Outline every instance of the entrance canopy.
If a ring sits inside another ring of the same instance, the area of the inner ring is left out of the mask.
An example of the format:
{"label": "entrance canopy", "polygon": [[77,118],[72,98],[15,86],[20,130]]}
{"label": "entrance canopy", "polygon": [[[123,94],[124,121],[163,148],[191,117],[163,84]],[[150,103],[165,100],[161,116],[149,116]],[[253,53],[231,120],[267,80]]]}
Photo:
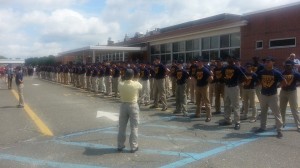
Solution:
{"label": "entrance canopy", "polygon": [[23,59],[0,59],[0,64],[24,64],[25,62],[25,60]]}
{"label": "entrance canopy", "polygon": [[101,46],[97,45],[95,46],[89,46],[75,49],[59,53],[58,58],[62,60],[60,61],[65,63],[71,61],[79,61],[85,63],[89,62],[91,63],[107,61],[123,61],[126,59],[124,58],[128,56],[128,53],[139,52],[146,50],[141,47],[133,47],[113,46]]}

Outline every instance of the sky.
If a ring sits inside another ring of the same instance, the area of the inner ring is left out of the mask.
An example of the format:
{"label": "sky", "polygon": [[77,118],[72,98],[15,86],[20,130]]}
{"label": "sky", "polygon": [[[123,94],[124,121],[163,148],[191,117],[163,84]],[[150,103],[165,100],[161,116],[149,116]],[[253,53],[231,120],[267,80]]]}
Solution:
{"label": "sky", "polygon": [[152,30],[203,18],[223,13],[239,14],[241,15],[247,13],[292,3],[299,2],[300,0],[207,0],[0,0],[0,55],[9,58],[24,58],[39,57],[51,55],[56,55],[61,52],[92,45],[106,45],[109,37],[116,42],[123,41],[125,34],[132,36],[137,32],[144,33]]}

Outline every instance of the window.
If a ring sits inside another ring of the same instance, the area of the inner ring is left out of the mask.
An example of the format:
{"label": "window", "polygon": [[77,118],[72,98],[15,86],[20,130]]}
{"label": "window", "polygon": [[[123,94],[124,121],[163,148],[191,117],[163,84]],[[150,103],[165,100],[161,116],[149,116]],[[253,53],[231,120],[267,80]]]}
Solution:
{"label": "window", "polygon": [[230,43],[229,40],[229,38],[230,40],[229,35],[221,35],[220,38],[220,48],[225,48],[230,47]]}
{"label": "window", "polygon": [[256,41],[256,49],[263,49],[263,41]]}
{"label": "window", "polygon": [[210,48],[213,49],[219,48],[219,36],[213,36],[215,37],[211,37],[210,40]]}
{"label": "window", "polygon": [[175,42],[174,44],[173,42],[173,52],[179,52],[179,42]]}
{"label": "window", "polygon": [[160,52],[160,45],[155,45],[151,46],[151,54],[159,54]]}
{"label": "window", "polygon": [[161,54],[162,53],[170,53],[171,51],[171,44],[164,44],[160,45]]}
{"label": "window", "polygon": [[208,60],[214,60],[218,58],[219,58],[219,50],[211,50],[210,53],[210,59]]}
{"label": "window", "polygon": [[271,39],[269,42],[269,47],[272,48],[280,48],[291,47],[295,47],[296,45],[296,38],[286,38],[282,39]]}
{"label": "window", "polygon": [[222,59],[226,59],[229,55],[230,51],[227,49],[223,50],[220,50],[220,58]]}
{"label": "window", "polygon": [[193,40],[190,40],[186,41],[186,51],[192,51],[193,49]]}
{"label": "window", "polygon": [[208,37],[204,38],[202,38],[202,50],[209,49],[210,49],[210,38]]}
{"label": "window", "polygon": [[241,42],[240,37],[240,33],[233,33],[235,34],[231,34],[230,39],[230,47],[239,47],[240,45],[240,40]]}

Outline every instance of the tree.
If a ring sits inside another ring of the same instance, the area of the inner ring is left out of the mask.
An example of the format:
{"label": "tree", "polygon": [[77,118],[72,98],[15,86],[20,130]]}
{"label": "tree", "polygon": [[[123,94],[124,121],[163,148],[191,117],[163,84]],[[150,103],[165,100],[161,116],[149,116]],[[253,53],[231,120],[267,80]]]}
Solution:
{"label": "tree", "polygon": [[31,66],[44,65],[54,65],[56,64],[55,57],[56,56],[50,55],[49,56],[39,57],[29,58],[25,60],[25,64],[26,66],[33,65]]}
{"label": "tree", "polygon": [[4,56],[1,56],[0,54],[0,59],[8,59]]}

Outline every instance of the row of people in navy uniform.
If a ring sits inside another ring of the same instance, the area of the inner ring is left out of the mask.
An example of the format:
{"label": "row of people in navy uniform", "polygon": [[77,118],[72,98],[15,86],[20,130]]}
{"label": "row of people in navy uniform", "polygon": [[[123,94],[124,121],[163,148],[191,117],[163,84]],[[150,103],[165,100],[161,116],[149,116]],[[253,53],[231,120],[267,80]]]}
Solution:
{"label": "row of people in navy uniform", "polygon": [[[256,132],[263,132],[266,128],[266,113],[269,106],[275,115],[278,137],[282,136],[281,129],[285,122],[286,103],[292,101],[289,97],[284,100],[280,98],[280,106],[276,103],[278,82],[281,82],[282,91],[280,93],[280,97],[283,93],[292,90],[294,95],[295,84],[298,79],[298,72],[291,71],[296,76],[292,78],[294,82],[287,82],[291,75],[284,75],[291,72],[286,70],[282,73],[274,69],[273,65],[274,61],[273,58],[266,58],[264,64],[259,63],[259,57],[253,57],[253,63],[249,63],[244,67],[241,66],[239,60],[228,56],[227,65],[224,66],[222,60],[216,60],[208,66],[207,61],[201,59],[193,60],[193,62],[185,67],[182,61],[173,64],[170,69],[161,63],[159,58],[155,58],[154,65],[146,64],[137,65],[131,64],[129,67],[134,70],[135,75],[135,80],[139,80],[143,84],[143,89],[140,95],[140,102],[149,106],[150,98],[154,100],[152,108],[159,108],[159,101],[162,105],[162,111],[166,111],[168,107],[167,102],[167,82],[166,77],[169,77],[172,82],[172,91],[176,99],[176,109],[174,113],[182,113],[187,117],[187,99],[190,98],[192,103],[196,100],[196,106],[195,117],[201,117],[202,105],[205,105],[206,122],[210,122],[212,117],[211,107],[212,101],[211,90],[213,90],[215,95],[215,114],[221,113],[221,100],[223,97],[224,105],[224,120],[218,124],[222,126],[234,124],[234,129],[240,129],[240,120],[247,119],[248,111],[250,106],[252,113],[249,122],[255,122],[257,117],[255,101],[256,94],[261,105],[261,128]],[[51,73],[62,74],[70,74],[70,80],[62,78],[63,83],[67,84],[71,81],[75,86],[98,92],[104,92],[108,95],[112,95],[112,90],[118,97],[117,84],[122,77],[123,73],[128,66],[127,64],[114,64],[104,63],[106,64],[78,65],[69,66],[65,65],[54,67],[40,67],[40,72],[43,73],[47,72],[49,74],[43,76],[51,76]],[[299,132],[300,131],[299,118],[297,101],[293,101],[294,107],[291,106],[292,112]],[[241,97],[243,101],[243,116],[240,116],[241,112],[239,102]],[[234,119],[230,118],[233,111]],[[292,63],[287,62],[285,67]],[[59,77],[55,77],[59,83]]]}

